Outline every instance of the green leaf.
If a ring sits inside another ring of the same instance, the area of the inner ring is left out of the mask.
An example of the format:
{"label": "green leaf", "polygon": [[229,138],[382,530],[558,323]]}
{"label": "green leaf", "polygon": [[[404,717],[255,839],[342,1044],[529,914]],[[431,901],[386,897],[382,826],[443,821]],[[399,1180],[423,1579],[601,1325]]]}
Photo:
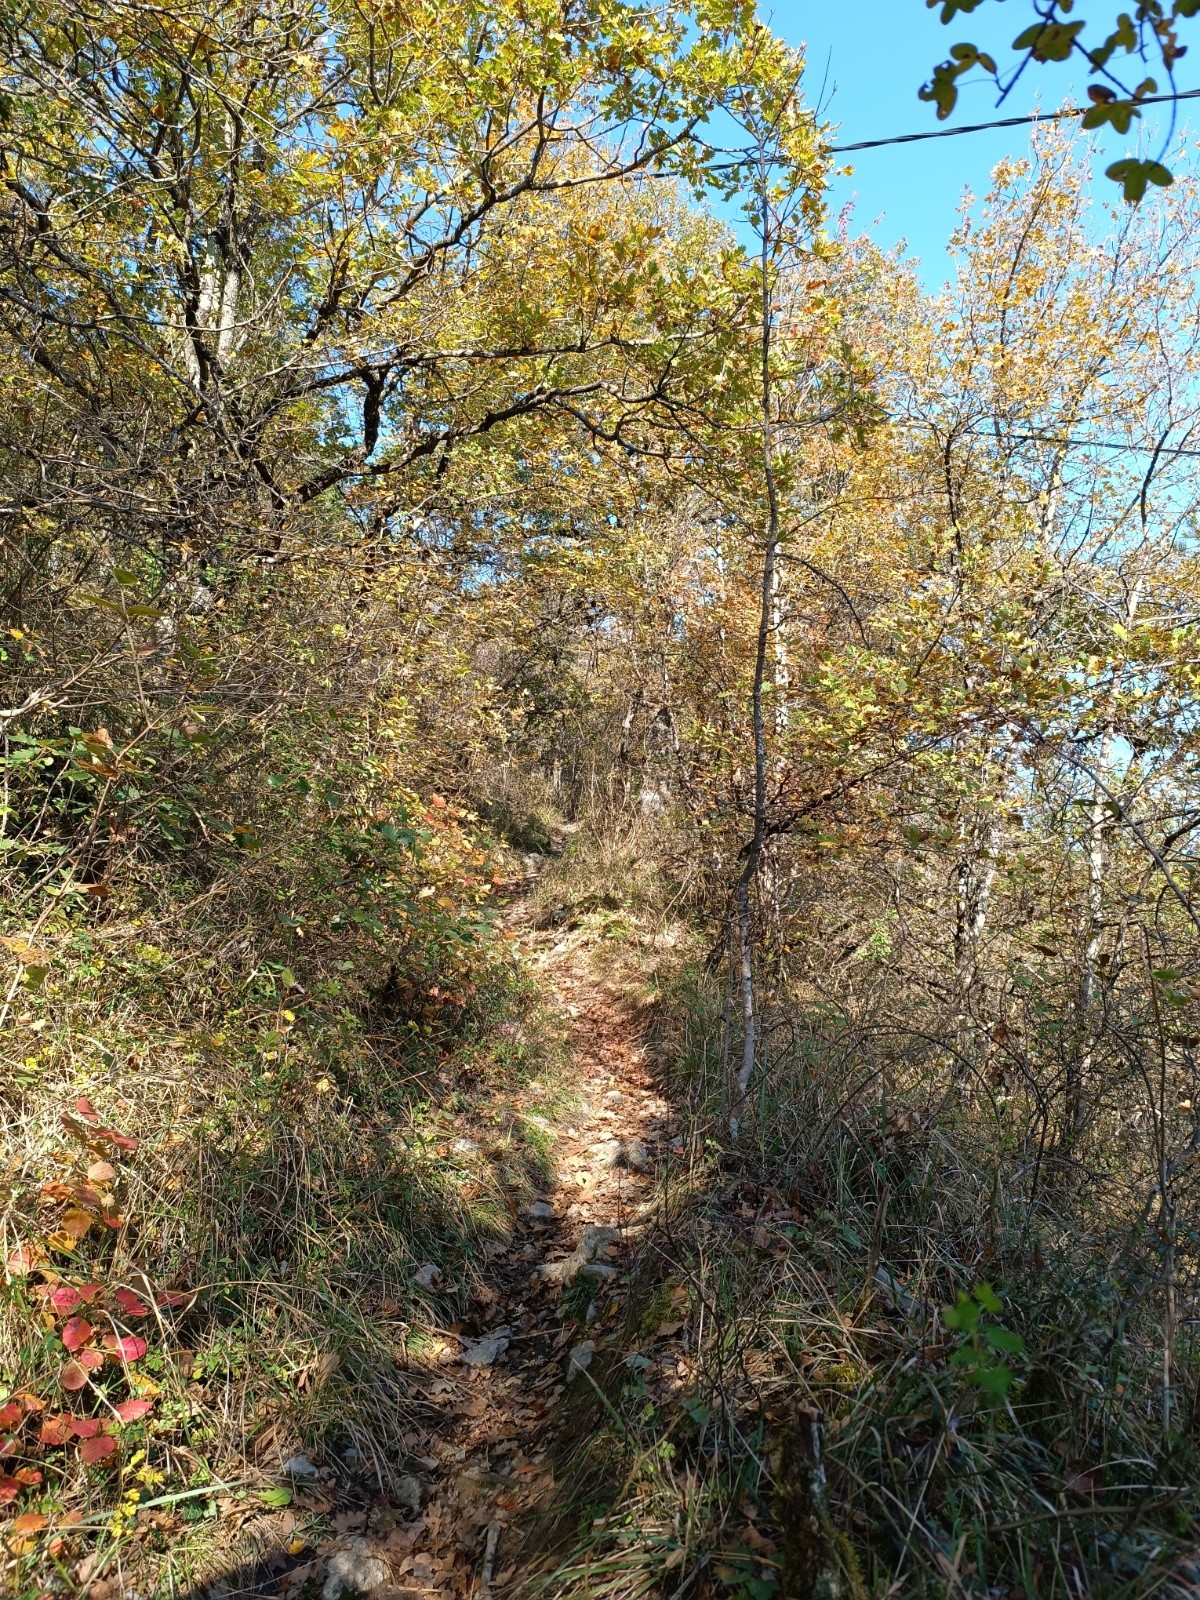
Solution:
{"label": "green leaf", "polygon": [[932,9],[941,4],[942,8],[940,20],[943,25],[948,24],[959,13],[968,14],[976,10],[983,0],[926,0],[927,9]]}
{"label": "green leaf", "polygon": [[1049,22],[1038,22],[1023,30],[1013,42],[1013,49],[1030,51],[1034,59],[1040,61],[1064,61],[1069,57],[1076,38],[1085,26],[1084,22],[1063,23]]}
{"label": "green leaf", "polygon": [[987,1393],[997,1398],[1001,1398],[1006,1394],[1014,1379],[1014,1373],[1007,1366],[997,1365],[988,1367],[980,1367],[973,1375],[973,1381]]}
{"label": "green leaf", "polygon": [[257,1492],[257,1499],[263,1504],[272,1508],[281,1509],[290,1505],[293,1497],[291,1489],[283,1487],[272,1487]]}
{"label": "green leaf", "polygon": [[1024,1348],[1024,1342],[1020,1336],[1007,1329],[1000,1327],[988,1327],[983,1332],[983,1338],[990,1348],[1011,1355],[1019,1354]]}
{"label": "green leaf", "polygon": [[[1164,188],[1173,182],[1172,174],[1164,165],[1154,161],[1125,158],[1110,165],[1106,170],[1106,176],[1122,184],[1125,202],[1134,204],[1142,200],[1149,182]],[[1125,630],[1114,624],[1111,629],[1119,637],[1127,637]]]}
{"label": "green leaf", "polygon": [[983,1309],[994,1315],[999,1314],[1002,1309],[1002,1304],[990,1285],[986,1283],[981,1283],[975,1287],[974,1292],[975,1299]]}

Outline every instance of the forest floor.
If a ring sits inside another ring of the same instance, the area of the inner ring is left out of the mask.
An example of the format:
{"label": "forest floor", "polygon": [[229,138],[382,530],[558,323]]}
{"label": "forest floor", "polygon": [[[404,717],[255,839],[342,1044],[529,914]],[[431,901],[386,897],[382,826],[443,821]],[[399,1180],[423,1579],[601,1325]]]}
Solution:
{"label": "forest floor", "polygon": [[[562,1497],[556,1476],[579,1424],[578,1391],[599,1393],[588,1370],[595,1355],[621,1340],[628,1281],[622,1264],[653,1206],[656,1168],[672,1135],[669,1107],[655,1086],[643,1014],[617,983],[606,981],[604,943],[585,930],[533,929],[524,901],[515,904],[508,917],[547,1003],[561,1014],[572,1062],[569,1118],[552,1132],[551,1179],[542,1194],[516,1209],[508,1239],[492,1241],[467,1317],[432,1333],[424,1364],[410,1372],[420,1423],[407,1437],[412,1473],[395,1493],[366,1506],[341,1509],[319,1483],[299,1484],[293,1510],[276,1519],[276,1549],[263,1549],[251,1569],[208,1580],[207,1595],[232,1598],[241,1593],[314,1594],[370,1593],[380,1600],[473,1600],[526,1595],[552,1559],[541,1514]],[[317,1541],[302,1552],[305,1505],[325,1513],[309,1524]],[[283,1561],[288,1532],[300,1534]]]}

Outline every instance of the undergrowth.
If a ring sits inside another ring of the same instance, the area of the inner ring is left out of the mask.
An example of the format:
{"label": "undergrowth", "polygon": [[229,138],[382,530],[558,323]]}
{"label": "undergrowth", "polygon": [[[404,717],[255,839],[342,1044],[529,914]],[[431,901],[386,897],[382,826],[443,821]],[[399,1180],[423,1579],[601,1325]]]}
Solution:
{"label": "undergrowth", "polygon": [[284,834],[288,857],[261,847],[232,850],[224,870],[188,885],[186,852],[146,868],[103,900],[65,893],[42,920],[35,949],[13,929],[14,967],[0,1134],[10,1161],[0,1189],[6,1284],[0,1292],[0,1420],[8,1426],[0,1487],[14,1503],[5,1592],[31,1595],[64,1585],[84,1554],[94,1594],[114,1562],[167,1591],[219,1559],[220,1525],[239,1504],[283,1506],[293,1492],[284,1464],[299,1455],[318,1464],[344,1497],[384,1492],[406,1472],[430,1330],[468,1302],[484,1251],[547,1172],[546,1116],[564,1090],[562,1037],[488,906],[511,870],[471,813],[394,788],[385,811],[371,806],[321,804],[306,838]]}
{"label": "undergrowth", "polygon": [[[1062,1597],[1185,1594],[1200,1514],[1191,1406],[1197,1369],[1187,1340],[1180,1344],[1174,1425],[1163,1433],[1162,1309],[1155,1230],[1105,1181],[1083,1182],[1063,1163],[1032,1192],[1019,1106],[947,1092],[943,1072],[913,1041],[882,1047],[876,1030],[776,997],[753,1118],[736,1145],[729,1141],[722,990],[708,972],[634,939],[625,945],[628,980],[658,981],[659,1067],[682,1130],[669,1170],[662,1174],[657,1222],[639,1244],[617,1356],[593,1368],[559,1475],[572,1486],[545,1528],[541,1592],[568,1600],[709,1594],[740,1600],[808,1600],[817,1595]],[[810,1482],[788,1451],[812,1419],[821,1432],[829,1509],[819,1517],[798,1515]]]}

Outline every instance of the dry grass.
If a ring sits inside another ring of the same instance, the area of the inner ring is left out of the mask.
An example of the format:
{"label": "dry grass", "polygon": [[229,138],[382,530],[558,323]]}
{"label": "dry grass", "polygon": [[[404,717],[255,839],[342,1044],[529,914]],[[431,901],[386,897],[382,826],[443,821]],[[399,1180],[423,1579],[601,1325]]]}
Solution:
{"label": "dry grass", "polygon": [[[787,1471],[780,1456],[800,1407],[822,1416],[831,1500],[827,1555],[844,1595],[1121,1597],[1189,1591],[1186,1565],[1200,1521],[1194,1444],[1186,1426],[1197,1373],[1187,1337],[1179,1338],[1175,1428],[1163,1435],[1161,1253],[1151,1229],[1129,1204],[1134,1171],[1081,1184],[1073,1167],[1054,1165],[1031,1197],[1017,1104],[947,1097],[944,1070],[919,1044],[788,1006],[768,1019],[772,1052],[761,1079],[753,1131],[733,1150],[725,1142],[720,994],[704,976],[681,969],[660,999],[660,1064],[682,1124],[676,1168],[663,1176],[660,1225],[642,1245],[621,1356],[610,1364],[568,1475],[578,1491],[558,1512],[558,1556],[543,1591],[566,1600],[633,1600],[634,1595],[722,1595],[744,1600],[808,1596],[811,1565],[794,1526],[779,1520]],[[945,1315],[965,1293],[979,1314],[973,1335]],[[1181,1322],[1197,1315],[1180,1272]]]}
{"label": "dry grass", "polygon": [[[355,930],[286,947],[262,912],[261,891],[271,872],[250,867],[190,904],[170,905],[143,882],[136,901],[89,922],[63,911],[40,930],[50,969],[40,986],[15,988],[0,1130],[5,1166],[0,1215],[6,1257],[18,1244],[45,1250],[33,1277],[11,1272],[0,1296],[0,1366],[9,1392],[25,1390],[49,1409],[104,1416],[127,1393],[152,1398],[152,1414],[120,1429],[116,1459],[85,1467],[75,1447],[38,1449],[33,1419],[10,1461],[44,1473],[44,1482],[23,1493],[21,1509],[49,1514],[48,1533],[10,1551],[9,1592],[41,1592],[47,1546],[70,1516],[84,1516],[93,1534],[69,1533],[57,1559],[68,1564],[87,1550],[144,1566],[139,1581],[181,1585],[210,1555],[216,1509],[281,1484],[280,1465],[299,1451],[328,1466],[345,1496],[386,1489],[408,1466],[406,1436],[421,1405],[426,1332],[467,1302],[482,1250],[545,1171],[544,1117],[563,1090],[563,1048],[556,1026],[498,935],[472,933],[461,946],[471,971],[442,948],[457,914],[440,912],[411,930],[401,986],[387,945]],[[147,1338],[147,1353],[125,1371],[110,1361],[81,1394],[62,1390],[64,1316],[47,1311],[34,1289],[57,1281],[104,1284],[104,1305],[121,1286],[150,1301],[155,1290],[179,1290],[185,1303],[113,1326]],[[140,1142],[121,1157],[112,1187],[124,1226],[92,1226],[74,1249],[46,1245],[65,1209],[42,1184],[82,1181],[95,1157],[59,1120],[84,1096],[103,1122]],[[413,1274],[429,1261],[445,1275],[434,1290],[418,1287]],[[430,996],[423,964],[451,994]],[[120,1511],[129,1494],[141,1517]]]}

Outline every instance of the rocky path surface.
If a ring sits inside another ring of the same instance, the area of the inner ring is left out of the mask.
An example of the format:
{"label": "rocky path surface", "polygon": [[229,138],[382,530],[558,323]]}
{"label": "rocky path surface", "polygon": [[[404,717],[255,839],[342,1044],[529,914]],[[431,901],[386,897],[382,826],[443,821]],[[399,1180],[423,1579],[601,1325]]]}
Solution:
{"label": "rocky path surface", "polygon": [[554,1447],[563,1427],[568,1385],[588,1382],[586,1368],[623,1304],[622,1262],[649,1207],[657,1164],[669,1134],[667,1105],[654,1089],[638,1018],[594,970],[596,959],[576,935],[524,934],[526,952],[568,1021],[577,1099],[566,1125],[555,1129],[553,1182],[515,1216],[510,1238],[491,1245],[487,1269],[468,1318],[445,1332],[435,1365],[418,1375],[427,1422],[408,1439],[419,1475],[410,1481],[409,1506],[375,1507],[323,1555],[326,1600],[343,1593],[372,1592],[381,1600],[484,1600],[525,1594],[522,1538],[534,1514],[555,1499]]}

